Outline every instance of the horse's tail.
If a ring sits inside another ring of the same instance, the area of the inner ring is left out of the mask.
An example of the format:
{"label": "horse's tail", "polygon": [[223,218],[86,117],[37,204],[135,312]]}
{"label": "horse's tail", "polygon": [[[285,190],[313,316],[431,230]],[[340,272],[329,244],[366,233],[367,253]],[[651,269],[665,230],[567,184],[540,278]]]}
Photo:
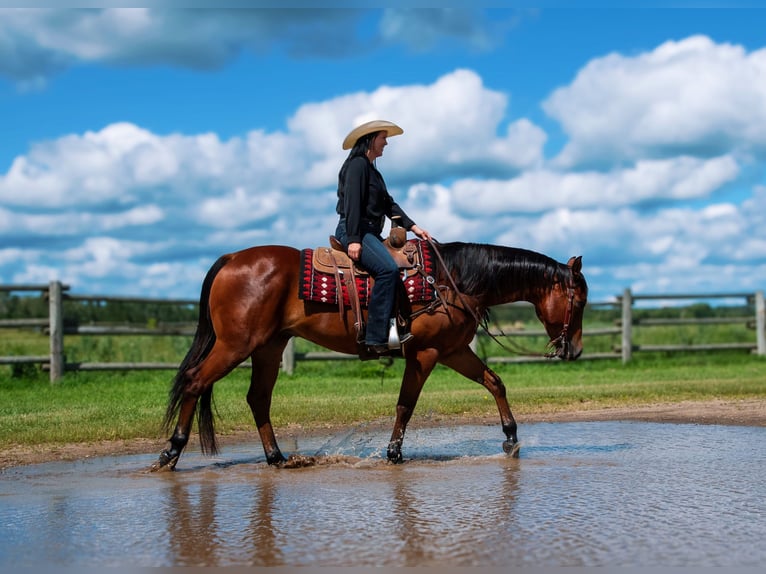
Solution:
{"label": "horse's tail", "polygon": [[[229,260],[229,256],[223,255],[210,268],[203,282],[200,296],[198,325],[190,348],[178,369],[169,392],[169,399],[164,420],[164,427],[167,433],[178,414],[189,379],[189,370],[198,366],[207,357],[216,341],[216,337],[210,315],[209,298],[212,285],[219,271]],[[212,406],[212,394],[213,388],[211,384],[202,394],[199,399],[197,417],[201,448],[203,453],[213,455],[217,453],[217,447]]]}

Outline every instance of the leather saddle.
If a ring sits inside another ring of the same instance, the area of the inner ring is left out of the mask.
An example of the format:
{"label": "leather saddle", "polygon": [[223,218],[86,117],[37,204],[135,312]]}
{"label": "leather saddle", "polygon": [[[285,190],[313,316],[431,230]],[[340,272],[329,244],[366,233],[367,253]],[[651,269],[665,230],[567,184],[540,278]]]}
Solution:
{"label": "leather saddle", "polygon": [[[313,266],[319,272],[334,274],[339,270],[346,271],[360,277],[370,275],[365,269],[357,265],[348,255],[342,245],[334,236],[329,236],[330,247],[319,247],[314,250],[313,257]],[[399,268],[404,271],[414,270],[421,264],[419,251],[415,242],[407,242],[399,247],[393,247],[390,238],[384,241],[384,245],[388,248],[389,252]]]}
{"label": "leather saddle", "polygon": [[[334,275],[339,289],[342,282],[346,287],[352,312],[355,320],[354,324],[357,334],[357,342],[363,341],[364,333],[364,325],[359,294],[357,290],[356,277],[369,277],[369,272],[355,263],[348,255],[338,239],[330,235],[330,247],[317,247],[313,252],[312,265],[317,272]],[[392,257],[403,274],[408,277],[417,273],[422,267],[421,254],[416,240],[406,242],[406,232],[401,228],[396,228],[400,233],[392,233],[384,242]],[[408,324],[409,308],[405,292],[399,303],[397,323],[401,326]],[[339,315],[344,316],[343,297],[338,296]],[[402,308],[403,303],[407,310]]]}

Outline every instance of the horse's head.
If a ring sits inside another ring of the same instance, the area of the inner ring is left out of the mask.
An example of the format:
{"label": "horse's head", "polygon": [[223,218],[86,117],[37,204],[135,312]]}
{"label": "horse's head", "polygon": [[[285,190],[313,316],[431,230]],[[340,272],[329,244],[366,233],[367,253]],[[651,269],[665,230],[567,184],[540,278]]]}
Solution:
{"label": "horse's head", "polygon": [[551,349],[548,357],[556,357],[566,360],[576,360],[581,354],[583,349],[582,334],[582,321],[588,293],[587,284],[581,272],[582,264],[582,256],[570,258],[567,264],[568,269],[563,274],[565,280],[556,282],[535,306],[537,315],[543,324],[550,339],[549,345]]}

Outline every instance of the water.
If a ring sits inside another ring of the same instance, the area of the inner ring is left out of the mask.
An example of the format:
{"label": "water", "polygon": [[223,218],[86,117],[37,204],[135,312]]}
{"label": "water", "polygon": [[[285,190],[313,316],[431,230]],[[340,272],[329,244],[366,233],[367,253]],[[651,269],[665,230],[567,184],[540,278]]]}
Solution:
{"label": "water", "polygon": [[405,446],[405,464],[393,466],[384,461],[387,435],[359,427],[335,436],[309,437],[284,449],[317,457],[315,466],[278,470],[265,464],[259,444],[228,448],[220,458],[209,459],[192,452],[184,453],[176,473],[144,474],[158,453],[21,467],[0,474],[0,567],[60,565],[73,567],[118,566],[755,566],[766,564],[766,428],[612,422],[527,424],[520,429],[523,444],[519,460],[502,455],[499,425],[409,430]]}

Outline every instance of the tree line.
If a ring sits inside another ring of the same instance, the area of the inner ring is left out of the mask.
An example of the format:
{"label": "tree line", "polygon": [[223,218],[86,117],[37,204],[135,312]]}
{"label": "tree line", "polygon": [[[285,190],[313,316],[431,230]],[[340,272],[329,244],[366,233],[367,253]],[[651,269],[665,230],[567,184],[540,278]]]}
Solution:
{"label": "tree line", "polygon": [[[65,322],[83,324],[100,322],[111,323],[145,324],[160,323],[196,322],[198,318],[198,304],[179,304],[164,302],[102,301],[65,300],[62,304]],[[20,295],[7,292],[0,292],[0,318],[7,319],[42,318],[47,317],[49,312],[47,296]]]}
{"label": "tree line", "polygon": [[[104,322],[111,323],[145,324],[196,322],[198,318],[198,304],[179,304],[163,302],[99,301],[64,300],[64,314],[66,322],[81,324]],[[637,308],[632,312],[635,319],[737,317],[753,315],[753,305],[715,306],[701,302],[680,306],[670,306],[655,308]],[[44,318],[48,316],[48,301],[46,295],[38,296],[5,292],[0,292],[0,319]],[[526,306],[504,306],[495,308],[491,312],[491,320],[505,324],[534,320],[534,312]],[[586,311],[586,321],[609,323],[621,319],[620,305],[599,305],[590,307]]]}

